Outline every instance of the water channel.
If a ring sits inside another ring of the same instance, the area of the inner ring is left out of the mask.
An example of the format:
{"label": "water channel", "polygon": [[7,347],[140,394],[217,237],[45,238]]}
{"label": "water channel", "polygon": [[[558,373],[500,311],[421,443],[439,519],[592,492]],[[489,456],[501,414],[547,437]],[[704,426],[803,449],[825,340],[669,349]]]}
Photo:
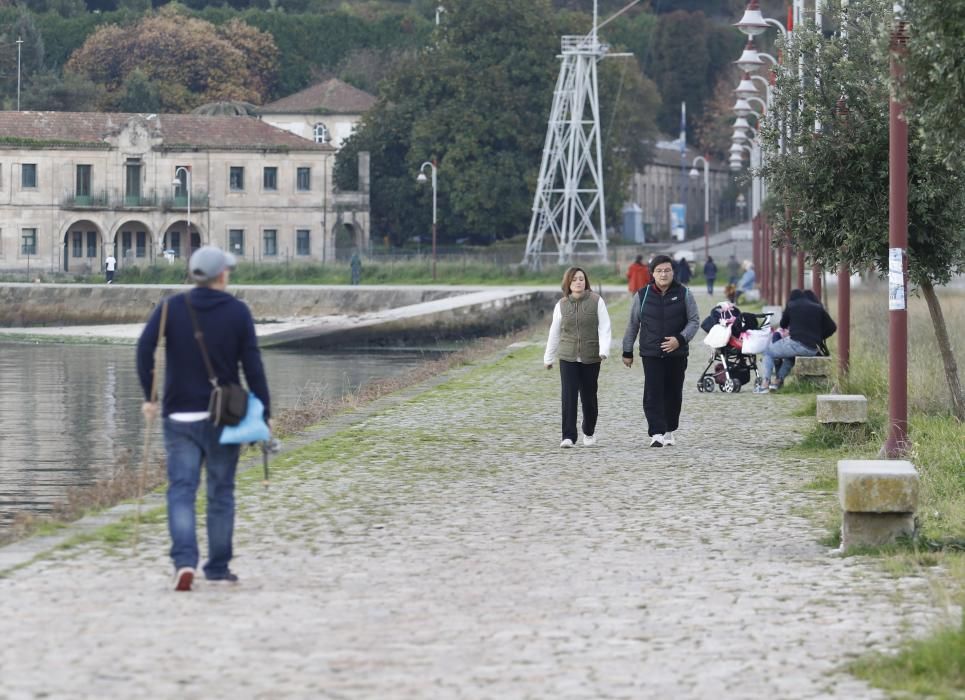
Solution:
{"label": "water channel", "polygon": [[[119,463],[140,464],[144,424],[140,409],[142,397],[135,369],[135,352],[133,346],[30,344],[0,342],[0,537],[4,534],[18,512],[44,513],[64,498],[68,489],[111,477]],[[275,412],[314,396],[339,397],[370,381],[400,375],[426,360],[438,356],[440,349],[406,350],[360,350],[356,352],[317,353],[276,350],[262,351]]]}

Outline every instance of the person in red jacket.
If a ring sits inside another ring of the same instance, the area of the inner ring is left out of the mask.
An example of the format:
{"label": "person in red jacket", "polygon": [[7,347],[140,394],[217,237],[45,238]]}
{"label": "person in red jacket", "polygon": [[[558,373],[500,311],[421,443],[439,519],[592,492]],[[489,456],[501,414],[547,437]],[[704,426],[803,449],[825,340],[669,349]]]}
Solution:
{"label": "person in red jacket", "polygon": [[647,286],[651,282],[651,277],[648,266],[643,263],[643,259],[642,255],[638,255],[633,263],[629,267],[627,273],[629,294],[634,295],[641,289]]}

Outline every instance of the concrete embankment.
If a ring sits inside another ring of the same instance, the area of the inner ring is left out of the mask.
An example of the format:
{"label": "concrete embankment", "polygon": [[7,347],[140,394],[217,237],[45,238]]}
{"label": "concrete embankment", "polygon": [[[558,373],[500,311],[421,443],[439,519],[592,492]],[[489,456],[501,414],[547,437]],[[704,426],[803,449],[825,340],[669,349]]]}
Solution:
{"label": "concrete embankment", "polygon": [[[258,323],[257,329],[262,345],[319,348],[366,344],[392,344],[419,343],[506,333],[536,321],[550,311],[559,292],[542,289],[509,287],[343,286],[305,286],[236,286],[230,290],[249,305]],[[132,342],[138,337],[143,321],[162,298],[183,291],[188,287],[140,285],[39,285],[21,284],[0,286],[0,327],[0,337],[36,340],[96,342]]]}
{"label": "concrete embankment", "polygon": [[[56,325],[138,323],[143,321],[154,307],[165,297],[188,290],[189,286],[167,285],[106,285],[9,283],[0,286],[0,326],[42,326]],[[364,313],[440,299],[467,292],[464,288],[450,289],[441,287],[395,286],[374,287],[294,285],[274,286],[232,285],[231,292],[249,305],[256,319],[268,319]]]}

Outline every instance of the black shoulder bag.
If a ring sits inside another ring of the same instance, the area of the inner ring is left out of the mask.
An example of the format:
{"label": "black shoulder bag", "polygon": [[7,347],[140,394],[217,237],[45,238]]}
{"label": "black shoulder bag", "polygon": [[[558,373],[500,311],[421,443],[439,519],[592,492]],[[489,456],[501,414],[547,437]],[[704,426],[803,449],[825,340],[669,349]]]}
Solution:
{"label": "black shoulder bag", "polygon": [[200,347],[206,369],[212,388],[208,406],[209,418],[215,426],[234,426],[239,424],[247,414],[248,392],[241,384],[233,383],[219,385],[218,380],[209,357],[203,335],[194,310],[190,302],[188,294],[184,294],[185,300],[190,315],[195,337]]}

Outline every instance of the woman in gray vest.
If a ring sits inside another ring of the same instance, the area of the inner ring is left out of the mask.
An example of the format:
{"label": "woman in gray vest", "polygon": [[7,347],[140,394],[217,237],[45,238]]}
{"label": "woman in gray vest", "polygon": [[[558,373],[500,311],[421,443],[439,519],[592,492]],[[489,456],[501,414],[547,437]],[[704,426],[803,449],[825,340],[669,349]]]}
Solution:
{"label": "woman in gray vest", "polygon": [[596,443],[595,430],[598,414],[597,391],[601,362],[609,355],[611,337],[611,322],[605,304],[600,295],[592,292],[586,272],[578,267],[570,267],[564,275],[562,283],[563,298],[555,306],[544,358],[545,369],[551,369],[554,361],[559,358],[562,392],[562,435],[561,448],[573,448],[577,440],[577,408],[578,396],[582,403],[583,413],[582,433],[584,446],[592,446]]}
{"label": "woman in gray vest", "polygon": [[673,261],[668,255],[656,255],[650,263],[654,281],[638,292],[631,302],[631,315],[623,340],[623,364],[629,368],[633,363],[633,346],[639,332],[639,348],[645,377],[643,406],[648,425],[651,447],[661,447],[676,444],[673,432],[677,430],[682,403],[682,393],[689,346],[698,329],[700,320],[697,305],[688,289],[674,279]]}

